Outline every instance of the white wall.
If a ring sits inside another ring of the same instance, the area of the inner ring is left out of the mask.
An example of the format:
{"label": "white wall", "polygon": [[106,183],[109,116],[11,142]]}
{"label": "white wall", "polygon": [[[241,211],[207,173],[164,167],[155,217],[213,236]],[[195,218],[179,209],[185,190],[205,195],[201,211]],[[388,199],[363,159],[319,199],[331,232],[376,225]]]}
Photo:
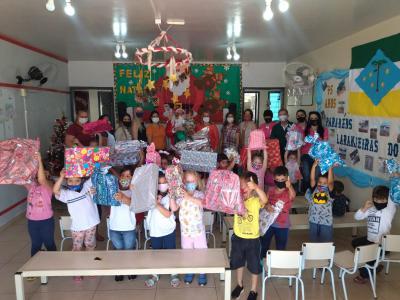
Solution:
{"label": "white wall", "polygon": [[[398,33],[400,26],[400,16],[382,22],[346,37],[345,38],[327,45],[321,48],[305,54],[292,60],[297,61],[304,62],[312,66],[320,72],[322,72],[338,68],[349,68],[351,63],[351,48],[358,45],[366,43]],[[353,185],[350,180],[344,179],[346,190],[345,192],[352,201],[351,207],[354,209],[359,208],[366,200],[371,198],[372,188],[359,188]],[[400,233],[400,219],[398,216],[394,218],[394,229],[395,233]]]}
{"label": "white wall", "polygon": [[[54,75],[44,87],[62,90],[68,90],[68,64],[4,41],[0,39],[0,83],[16,83],[15,75],[20,74],[25,75],[28,69],[34,65],[39,66],[45,63],[50,63],[56,71]],[[48,148],[54,120],[64,112],[68,117],[70,108],[68,94],[27,90],[26,103],[28,114],[28,118],[29,138],[39,138],[41,141],[41,150],[43,154]],[[26,197],[26,190],[20,187],[5,185],[0,185],[0,212],[11,206]],[[16,115],[14,119],[14,137],[25,137],[25,120],[23,104],[23,100],[18,89],[7,88],[8,92],[12,93],[15,97],[15,103]],[[17,215],[25,210],[25,205],[20,205],[1,216],[0,217],[0,226],[8,222]]]}

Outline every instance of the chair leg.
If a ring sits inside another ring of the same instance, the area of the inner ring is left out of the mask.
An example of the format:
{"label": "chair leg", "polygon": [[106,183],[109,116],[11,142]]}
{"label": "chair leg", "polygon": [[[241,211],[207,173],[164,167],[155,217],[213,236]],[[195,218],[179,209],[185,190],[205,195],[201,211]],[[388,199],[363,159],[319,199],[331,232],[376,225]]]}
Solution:
{"label": "chair leg", "polygon": [[298,280],[300,281],[301,287],[302,296],[302,300],[305,300],[304,284],[303,280],[301,278],[300,277]]}
{"label": "chair leg", "polygon": [[325,272],[326,268],[323,268],[322,275],[321,274],[321,279],[320,283],[323,284],[324,284],[324,282]]}
{"label": "chair leg", "polygon": [[316,268],[313,268],[313,279],[316,279]]}
{"label": "chair leg", "polygon": [[289,287],[292,287],[292,278],[290,276],[289,281]]}
{"label": "chair leg", "polygon": [[388,260],[386,263],[386,269],[385,273],[386,275],[389,274],[389,267],[390,263]]}
{"label": "chair leg", "polygon": [[335,288],[334,275],[333,270],[330,268],[328,268],[328,270],[330,273],[331,277],[331,281],[333,296],[333,300],[336,300],[336,293]]}
{"label": "chair leg", "polygon": [[266,283],[267,277],[264,277],[265,271],[264,273],[264,268],[263,270],[262,285],[262,296],[261,300],[264,300],[265,299],[266,287]]}
{"label": "chair leg", "polygon": [[60,246],[60,251],[64,251],[63,250],[64,239],[62,239]]}
{"label": "chair leg", "polygon": [[344,296],[344,300],[348,300],[347,289],[346,290],[345,278],[345,274],[347,274],[342,271],[344,270],[341,270],[342,274],[341,277],[342,285]]}
{"label": "chair leg", "polygon": [[343,270],[341,269],[339,269],[339,275],[338,277],[340,280],[343,274]]}
{"label": "chair leg", "polygon": [[368,267],[367,269],[370,281],[371,287],[373,292],[374,298],[377,298],[376,293],[375,283],[376,269],[373,270],[373,273],[371,273],[371,271]]}
{"label": "chair leg", "polygon": [[296,285],[295,289],[296,287],[295,296],[295,300],[298,300],[298,283],[299,281],[297,277],[296,278]]}

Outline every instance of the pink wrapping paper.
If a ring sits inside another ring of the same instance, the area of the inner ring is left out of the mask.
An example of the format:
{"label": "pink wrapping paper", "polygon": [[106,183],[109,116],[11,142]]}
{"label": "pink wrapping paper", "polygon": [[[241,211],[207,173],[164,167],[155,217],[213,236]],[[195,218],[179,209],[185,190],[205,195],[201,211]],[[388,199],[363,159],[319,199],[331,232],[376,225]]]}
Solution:
{"label": "pink wrapping paper", "polygon": [[173,166],[168,166],[165,173],[166,179],[168,183],[169,186],[168,193],[171,199],[177,201],[183,197],[183,184],[182,177],[183,173],[182,168],[178,165],[171,165]]}
{"label": "pink wrapping paper", "polygon": [[38,169],[38,162],[35,158],[35,154],[39,151],[40,145],[39,140],[35,140],[15,138],[15,139],[0,141],[0,184],[19,184],[17,185],[31,184],[35,179]]}
{"label": "pink wrapping paper", "polygon": [[238,175],[228,170],[215,170],[210,173],[210,176],[207,183],[205,197],[205,203],[204,207],[210,210],[222,212],[230,214],[236,214],[243,215],[245,212],[245,208],[243,200],[241,195],[240,188],[240,183]]}
{"label": "pink wrapping paper", "polygon": [[158,164],[156,165],[161,166],[161,158],[160,154],[156,151],[154,142],[153,144],[152,142],[147,148],[146,157],[146,164],[153,163]]}
{"label": "pink wrapping paper", "polygon": [[93,134],[105,132],[113,130],[112,129],[112,127],[108,120],[104,119],[96,121],[87,123],[86,122],[83,126],[84,132],[88,134]]}
{"label": "pink wrapping paper", "polygon": [[67,178],[72,177],[85,177],[90,176],[93,172],[94,168],[103,166],[101,165],[109,162],[109,157],[110,147],[88,147],[82,148],[77,147],[73,148],[65,148],[65,169]]}
{"label": "pink wrapping paper", "polygon": [[265,136],[263,131],[259,129],[257,129],[250,132],[250,134],[248,148],[250,148],[250,150],[262,150],[264,149],[266,145]]}

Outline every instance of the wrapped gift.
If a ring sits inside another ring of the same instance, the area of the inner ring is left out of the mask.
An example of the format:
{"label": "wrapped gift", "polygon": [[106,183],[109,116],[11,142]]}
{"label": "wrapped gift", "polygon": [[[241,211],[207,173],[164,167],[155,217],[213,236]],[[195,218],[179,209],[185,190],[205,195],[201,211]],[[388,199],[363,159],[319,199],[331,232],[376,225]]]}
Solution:
{"label": "wrapped gift", "polygon": [[317,132],[314,136],[307,136],[304,142],[313,144],[308,153],[313,159],[318,159],[321,172],[321,174],[325,174],[332,166],[344,166],[345,164],[336,152],[332,148],[327,141],[320,141],[319,136]]}
{"label": "wrapped gift", "polygon": [[228,170],[215,170],[210,173],[210,176],[207,182],[205,197],[205,202],[204,207],[210,210],[222,212],[230,214],[238,214],[242,215],[245,213],[245,209],[240,189],[240,183],[238,175]]}
{"label": "wrapped gift", "polygon": [[232,148],[226,148],[224,151],[224,153],[228,158],[229,161],[235,161],[236,164],[239,164],[240,162],[240,158],[239,154],[236,149]]}
{"label": "wrapped gift", "polygon": [[152,144],[147,147],[146,158],[146,164],[151,164],[153,163],[159,165],[157,166],[161,166],[161,158],[160,154],[156,151],[154,143],[150,143]]}
{"label": "wrapped gift", "polygon": [[276,205],[272,205],[273,209],[273,212],[270,212],[265,209],[261,209],[260,211],[259,218],[259,222],[260,236],[262,236],[266,233],[269,228],[275,221],[282,210],[284,206],[284,202],[282,200],[278,200],[275,204]]}
{"label": "wrapped gift", "polygon": [[386,165],[388,169],[389,173],[393,175],[396,174],[396,175],[391,177],[390,180],[390,197],[393,202],[397,204],[400,204],[400,177],[398,176],[400,172],[400,164],[395,161],[394,159],[389,159],[391,160],[386,160]]}
{"label": "wrapped gift", "polygon": [[217,153],[211,152],[193,151],[183,150],[181,153],[181,158],[180,163],[184,171],[185,170],[192,170],[200,172],[209,172],[217,167]]}
{"label": "wrapped gift", "polygon": [[282,159],[280,151],[279,140],[277,139],[267,139],[266,142],[266,147],[268,156],[267,159],[267,167],[269,168],[273,168],[284,165],[283,164]]}
{"label": "wrapped gift", "polygon": [[248,148],[250,148],[250,150],[262,150],[264,149],[266,145],[264,132],[262,130],[256,129],[258,130],[252,130],[250,133]]}
{"label": "wrapped gift", "polygon": [[183,173],[182,169],[180,165],[177,164],[175,165],[168,166],[165,172],[166,179],[168,183],[169,188],[168,191],[170,198],[176,201],[177,201],[182,198],[184,193],[182,177],[183,177]]}
{"label": "wrapped gift", "polygon": [[158,187],[158,179],[159,167],[155,164],[151,163],[142,166],[136,169],[131,182],[133,186],[132,192],[131,211],[138,213],[145,212],[155,207]]}
{"label": "wrapped gift", "polygon": [[394,159],[390,159],[385,161],[387,169],[390,174],[400,173],[400,164]]}
{"label": "wrapped gift", "polygon": [[65,172],[67,178],[72,177],[83,177],[90,176],[95,168],[99,168],[105,164],[109,162],[109,157],[110,147],[86,147],[84,148],[76,147],[74,148],[65,148]]}
{"label": "wrapped gift", "polygon": [[14,139],[0,141],[0,184],[19,184],[17,185],[31,184],[35,179],[38,169],[38,161],[35,154],[39,152],[40,144],[38,140],[24,139],[16,138]]}
{"label": "wrapped gift", "polygon": [[102,167],[100,168],[95,168],[91,177],[91,179],[93,186],[96,190],[96,192],[93,196],[93,201],[97,204],[108,206],[121,206],[120,202],[114,198],[115,194],[119,191],[118,179],[114,175],[107,173],[111,167]]}
{"label": "wrapped gift", "polygon": [[122,141],[116,142],[114,147],[110,153],[110,164],[113,166],[120,166],[133,165],[138,163],[140,159],[140,154],[141,150],[147,147],[147,143],[142,141],[134,140],[129,140],[127,141]]}
{"label": "wrapped gift", "polygon": [[92,122],[90,122],[83,124],[83,129],[85,133],[90,134],[102,133],[105,132],[110,131],[113,129],[111,125],[107,119],[103,119]]}
{"label": "wrapped gift", "polygon": [[298,128],[293,124],[288,131],[286,135],[286,136],[287,141],[286,150],[291,151],[297,150],[298,149],[304,144],[303,137],[302,133],[298,131]]}

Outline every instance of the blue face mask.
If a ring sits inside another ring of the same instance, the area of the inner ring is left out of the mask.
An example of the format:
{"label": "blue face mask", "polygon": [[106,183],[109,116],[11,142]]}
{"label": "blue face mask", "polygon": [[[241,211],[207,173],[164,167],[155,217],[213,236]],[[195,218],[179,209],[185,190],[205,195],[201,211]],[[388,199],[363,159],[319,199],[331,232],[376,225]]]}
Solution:
{"label": "blue face mask", "polygon": [[77,192],[80,192],[82,189],[82,184],[78,185],[69,185],[67,186],[69,190]]}
{"label": "blue face mask", "polygon": [[322,192],[328,192],[328,186],[322,185],[318,185],[318,190]]}
{"label": "blue face mask", "polygon": [[194,192],[196,190],[197,184],[192,182],[189,182],[185,184],[186,190],[189,192]]}

